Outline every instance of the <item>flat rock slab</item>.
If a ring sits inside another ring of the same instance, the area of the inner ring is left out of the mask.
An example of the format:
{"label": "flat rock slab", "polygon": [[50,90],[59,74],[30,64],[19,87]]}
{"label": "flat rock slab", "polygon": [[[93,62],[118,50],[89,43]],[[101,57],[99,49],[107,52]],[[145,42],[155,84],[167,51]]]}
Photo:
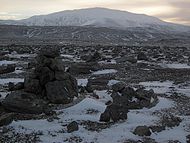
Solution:
{"label": "flat rock slab", "polygon": [[39,114],[43,112],[46,104],[44,103],[46,102],[41,99],[37,99],[39,98],[34,94],[21,91],[17,91],[13,92],[8,95],[7,95],[2,104],[5,109],[9,111],[21,113],[35,114]]}

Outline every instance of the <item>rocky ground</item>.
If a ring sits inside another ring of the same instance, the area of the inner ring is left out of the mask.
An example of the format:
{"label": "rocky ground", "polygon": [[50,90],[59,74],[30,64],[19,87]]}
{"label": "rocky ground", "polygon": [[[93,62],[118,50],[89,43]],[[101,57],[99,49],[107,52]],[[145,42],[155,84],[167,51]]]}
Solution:
{"label": "rocky ground", "polygon": [[[174,47],[152,46],[99,46],[64,45],[60,46],[56,45],[10,45],[10,46],[0,46],[0,142],[11,143],[15,142],[22,143],[33,143],[37,142],[52,143],[60,143],[64,142],[69,143],[108,143],[133,143],[137,142],[152,143],[190,143],[190,47]],[[46,50],[48,48],[54,51]]]}

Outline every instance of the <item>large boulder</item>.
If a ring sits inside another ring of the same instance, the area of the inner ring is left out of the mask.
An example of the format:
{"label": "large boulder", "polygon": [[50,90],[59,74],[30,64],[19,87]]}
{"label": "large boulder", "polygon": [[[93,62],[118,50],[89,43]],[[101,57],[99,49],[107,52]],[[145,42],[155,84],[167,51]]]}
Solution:
{"label": "large boulder", "polygon": [[6,110],[21,113],[38,114],[43,112],[45,107],[46,107],[46,103],[42,100],[38,98],[35,94],[29,93],[22,91],[17,91],[13,92],[8,95],[7,95],[2,104],[3,106]]}
{"label": "large boulder", "polygon": [[47,83],[54,80],[55,77],[54,72],[47,67],[42,67],[40,73],[39,72],[40,85],[43,86]]}
{"label": "large boulder", "polygon": [[65,72],[57,71],[59,72],[55,72],[55,79],[58,81],[64,81],[65,83],[65,85],[71,97],[78,96],[78,87],[76,78],[75,78],[70,74]]}
{"label": "large boulder", "polygon": [[0,116],[0,127],[3,126],[5,126],[9,124],[13,121],[13,114],[11,113],[6,113],[1,115]]}
{"label": "large boulder", "polygon": [[94,77],[90,77],[88,80],[87,86],[86,87],[88,92],[92,92],[94,90],[103,90],[108,88],[109,77],[103,76],[96,76],[98,77],[92,76]]}
{"label": "large boulder", "polygon": [[120,105],[116,104],[112,104],[108,106],[107,107],[104,112],[105,113],[102,113],[100,117],[100,121],[109,122],[110,120],[114,120],[112,121],[116,122],[120,120],[124,120],[128,118],[127,117],[128,109]]}
{"label": "large boulder", "polygon": [[42,89],[41,90],[40,81],[38,79],[34,79],[28,76],[29,77],[25,77],[24,82],[24,90],[27,92],[31,93],[40,94]]}
{"label": "large boulder", "polygon": [[65,81],[55,81],[51,82],[48,82],[45,87],[46,87],[46,92],[48,100],[53,103],[57,104],[61,104],[61,103],[65,104],[69,103],[73,100],[73,96],[69,94],[69,90],[67,86]]}

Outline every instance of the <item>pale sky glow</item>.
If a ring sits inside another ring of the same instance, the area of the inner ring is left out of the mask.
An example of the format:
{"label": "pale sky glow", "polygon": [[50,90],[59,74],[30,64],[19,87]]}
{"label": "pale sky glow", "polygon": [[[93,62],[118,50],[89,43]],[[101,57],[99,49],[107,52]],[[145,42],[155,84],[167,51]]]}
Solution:
{"label": "pale sky glow", "polygon": [[189,25],[190,25],[190,0],[130,0],[132,1],[126,0],[0,0],[0,19],[20,19],[27,18],[34,15],[47,14],[60,11],[67,10],[86,8],[95,7],[102,7],[114,9],[123,10],[131,12],[145,14],[158,17],[159,18],[163,20],[178,23]]}

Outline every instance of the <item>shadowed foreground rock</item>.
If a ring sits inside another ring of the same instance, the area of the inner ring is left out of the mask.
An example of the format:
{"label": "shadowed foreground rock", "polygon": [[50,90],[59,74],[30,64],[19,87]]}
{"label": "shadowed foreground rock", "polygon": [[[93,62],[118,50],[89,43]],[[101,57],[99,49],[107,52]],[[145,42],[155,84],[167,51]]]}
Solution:
{"label": "shadowed foreground rock", "polygon": [[75,121],[72,122],[67,125],[67,132],[70,133],[78,130],[79,129],[78,125],[79,124]]}
{"label": "shadowed foreground rock", "polygon": [[141,89],[137,89],[136,91],[132,88],[128,86],[124,83],[122,82],[118,82],[112,86],[112,91],[111,97],[113,98],[113,102],[111,105],[107,106],[106,110],[102,113],[100,117],[100,121],[107,122],[109,122],[110,120],[114,120],[112,121],[116,122],[119,120],[122,120],[127,119],[127,114],[129,109],[140,109],[146,107],[148,108],[153,106],[156,105],[156,104],[158,100],[157,96],[155,95],[153,90],[145,91],[147,90]]}
{"label": "shadowed foreground rock", "polygon": [[49,102],[59,104],[64,104],[72,102],[73,98],[78,95],[78,90],[77,81],[73,76],[68,73],[65,72],[65,69],[61,59],[58,58],[59,54],[59,50],[57,49],[53,49],[53,51],[50,47],[50,49],[41,50],[37,57],[36,58],[36,66],[34,71],[27,76],[25,77],[24,84],[24,91],[20,90],[21,91],[15,91],[11,93],[5,98],[3,103],[3,107],[7,110],[15,112],[24,113],[38,114],[44,112],[44,109],[48,107],[47,103]]}
{"label": "shadowed foreground rock", "polygon": [[134,133],[135,135],[142,136],[150,136],[151,134],[151,133],[150,129],[146,126],[139,126],[135,128]]}
{"label": "shadowed foreground rock", "polygon": [[40,99],[34,94],[21,91],[15,91],[6,96],[6,97],[2,104],[3,104],[3,107],[7,110],[15,112],[24,113],[38,114],[43,112],[45,107],[46,103],[44,100]]}
{"label": "shadowed foreground rock", "polygon": [[0,115],[0,127],[3,126],[10,124],[13,120],[13,114],[11,113],[5,113],[7,114]]}

